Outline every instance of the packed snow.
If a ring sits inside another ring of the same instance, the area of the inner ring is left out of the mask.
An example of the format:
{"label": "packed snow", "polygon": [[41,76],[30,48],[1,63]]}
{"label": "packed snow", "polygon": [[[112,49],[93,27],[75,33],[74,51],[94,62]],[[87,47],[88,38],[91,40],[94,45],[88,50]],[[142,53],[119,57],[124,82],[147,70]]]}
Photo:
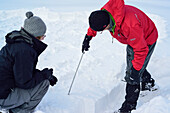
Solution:
{"label": "packed snow", "polygon": [[[90,50],[84,54],[70,94],[68,96],[68,91],[70,87],[72,80],[79,62],[82,55],[81,50],[82,42],[87,31],[88,25],[88,17],[91,11],[84,9],[84,11],[57,11],[57,7],[53,10],[48,7],[42,7],[38,8],[32,8],[31,11],[37,16],[41,17],[45,22],[47,26],[47,36],[44,41],[49,46],[40,57],[37,68],[42,69],[47,67],[54,69],[54,74],[59,80],[56,86],[50,88],[40,104],[38,106],[35,113],[113,113],[113,111],[119,109],[124,100],[126,83],[123,80],[125,75],[126,61],[126,45],[121,44],[116,40],[114,39],[112,44],[112,37],[108,31],[104,31],[102,34],[98,33],[99,34],[90,41]],[[131,112],[133,113],[170,113],[170,75],[169,77],[170,69],[170,58],[169,45],[170,41],[169,37],[170,35],[170,31],[168,27],[169,23],[168,20],[170,16],[160,13],[165,10],[159,8],[167,6],[168,0],[163,0],[164,5],[158,5],[157,3],[155,8],[155,2],[151,0],[147,2],[144,0],[127,0],[127,3],[140,5],[140,3],[150,3],[152,8],[152,1],[155,10],[151,10],[147,11],[144,6],[140,7],[155,23],[158,29],[159,37],[155,50],[148,66],[148,70],[156,81],[156,83],[159,87],[159,90],[155,92],[150,92],[144,97],[140,97],[138,103],[137,110]],[[19,30],[23,23],[25,18],[25,14],[29,9],[17,9],[15,10],[0,10],[0,47],[5,46],[5,35],[12,30]],[[103,4],[98,6],[99,9],[103,5]],[[161,11],[157,12],[158,8]],[[166,9],[170,11],[170,8]]]}

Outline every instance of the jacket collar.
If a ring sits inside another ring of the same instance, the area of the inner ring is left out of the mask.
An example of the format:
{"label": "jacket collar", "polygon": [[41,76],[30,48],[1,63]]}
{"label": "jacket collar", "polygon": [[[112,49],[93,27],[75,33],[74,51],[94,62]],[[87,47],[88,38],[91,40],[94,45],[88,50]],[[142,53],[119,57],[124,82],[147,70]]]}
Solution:
{"label": "jacket collar", "polygon": [[43,42],[37,39],[32,35],[28,33],[25,29],[21,28],[21,32],[22,30],[25,34],[26,32],[26,36],[27,35],[31,38],[33,43],[33,47],[36,51],[39,56],[47,47],[47,44],[43,43]]}
{"label": "jacket collar", "polygon": [[46,49],[47,45],[48,44],[46,44],[41,41],[37,39],[33,36],[27,32],[27,31],[22,28],[21,29],[20,31],[13,31],[7,34],[6,37],[6,43],[13,44],[11,43],[21,42],[25,42],[29,44],[34,48],[38,55],[39,55]]}

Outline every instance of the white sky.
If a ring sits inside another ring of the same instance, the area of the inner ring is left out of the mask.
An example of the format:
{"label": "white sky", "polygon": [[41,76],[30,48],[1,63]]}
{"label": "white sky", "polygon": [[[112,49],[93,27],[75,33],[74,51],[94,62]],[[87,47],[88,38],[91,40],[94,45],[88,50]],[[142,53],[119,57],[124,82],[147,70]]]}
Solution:
{"label": "white sky", "polygon": [[81,9],[78,7],[90,7],[101,6],[109,0],[0,0],[0,10],[7,10],[20,9],[24,8],[29,9],[40,7],[46,7],[58,10],[68,10],[70,9],[66,7],[73,7],[74,9],[78,8]]}
{"label": "white sky", "polygon": [[[0,10],[6,10],[23,9],[23,8],[30,9],[40,7],[46,7],[54,10],[65,11],[77,11],[86,10],[97,8],[95,9],[102,7],[108,0],[0,0]],[[148,5],[152,4],[152,6],[154,5],[158,6],[164,5],[164,7],[169,8],[170,8],[170,0],[124,0],[126,4],[130,3],[131,4],[139,2],[144,2],[148,4]]]}

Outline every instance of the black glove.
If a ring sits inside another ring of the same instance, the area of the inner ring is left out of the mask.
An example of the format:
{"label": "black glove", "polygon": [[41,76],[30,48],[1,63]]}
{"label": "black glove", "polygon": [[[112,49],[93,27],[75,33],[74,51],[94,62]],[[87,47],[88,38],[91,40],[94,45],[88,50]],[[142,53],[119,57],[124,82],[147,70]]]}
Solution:
{"label": "black glove", "polygon": [[49,81],[51,86],[54,86],[58,80],[54,75],[53,77],[53,69],[50,69],[46,68],[42,70],[42,72],[46,79],[47,78]]}
{"label": "black glove", "polygon": [[82,45],[82,52],[83,54],[85,49],[85,51],[89,51],[88,50],[90,46],[89,43],[92,38],[92,36],[89,36],[86,34],[85,38]]}
{"label": "black glove", "polygon": [[140,83],[140,78],[139,71],[135,70],[133,67],[133,65],[131,69],[129,72],[127,70],[125,78],[126,82],[132,85],[139,85]]}
{"label": "black glove", "polygon": [[50,69],[46,68],[41,71],[42,73],[45,77],[45,78],[49,79],[47,78],[51,78],[49,77],[53,75],[53,69]]}
{"label": "black glove", "polygon": [[52,76],[54,75],[50,76],[49,81],[51,86],[53,86],[57,83],[58,79],[54,76]]}

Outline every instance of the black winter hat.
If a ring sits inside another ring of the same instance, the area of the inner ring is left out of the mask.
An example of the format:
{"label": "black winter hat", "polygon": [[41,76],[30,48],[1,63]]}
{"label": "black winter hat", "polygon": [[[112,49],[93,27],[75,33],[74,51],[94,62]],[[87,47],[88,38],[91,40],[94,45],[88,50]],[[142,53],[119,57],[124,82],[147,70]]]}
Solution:
{"label": "black winter hat", "polygon": [[94,30],[95,31],[102,31],[107,27],[110,22],[110,17],[108,13],[106,11],[102,10],[99,10],[92,12],[89,17],[89,22],[90,28]]}

